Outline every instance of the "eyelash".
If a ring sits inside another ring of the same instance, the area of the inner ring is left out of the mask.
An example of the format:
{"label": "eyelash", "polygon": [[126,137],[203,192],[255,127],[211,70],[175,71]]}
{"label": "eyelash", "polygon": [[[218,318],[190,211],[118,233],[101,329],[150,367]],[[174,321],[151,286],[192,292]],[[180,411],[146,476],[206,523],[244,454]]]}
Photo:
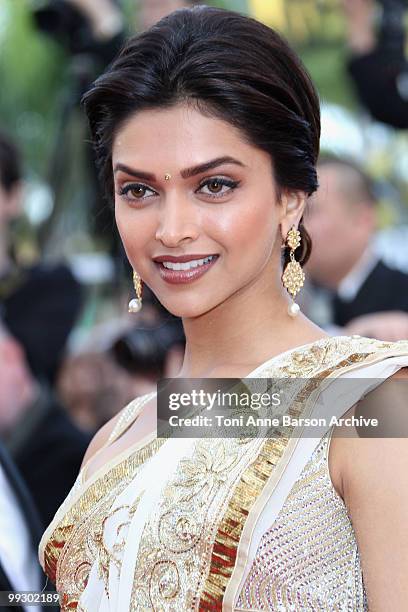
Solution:
{"label": "eyelash", "polygon": [[[205,193],[204,195],[213,199],[219,199],[223,197],[228,193],[230,193],[238,187],[241,181],[236,181],[220,177],[213,177],[213,178],[204,180],[199,186],[197,190],[198,191],[207,185],[216,182],[223,186],[229,187],[229,190],[226,191],[219,194]],[[133,202],[143,201],[146,199],[153,196],[144,196],[140,198],[132,198],[127,195],[132,189],[141,188],[154,192],[155,191],[142,183],[133,183],[124,186],[118,190],[118,195],[123,196],[127,200]]]}

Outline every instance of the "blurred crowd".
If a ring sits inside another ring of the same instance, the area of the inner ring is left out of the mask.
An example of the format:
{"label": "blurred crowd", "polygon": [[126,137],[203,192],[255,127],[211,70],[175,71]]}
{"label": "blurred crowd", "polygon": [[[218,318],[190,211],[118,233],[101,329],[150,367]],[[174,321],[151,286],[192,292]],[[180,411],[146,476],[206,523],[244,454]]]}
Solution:
{"label": "blurred crowd", "polygon": [[[67,261],[23,263],[17,258],[14,227],[23,214],[24,191],[23,160],[12,134],[8,134],[0,119],[0,517],[0,540],[0,590],[39,589],[41,583],[35,550],[40,530],[48,524],[75,481],[84,453],[94,432],[136,396],[155,390],[158,379],[177,375],[182,362],[184,337],[181,321],[164,310],[148,289],[144,290],[142,311],[136,315],[126,312],[131,284],[116,284],[112,313],[78,340],[77,326],[91,291]],[[386,340],[408,339],[408,271],[385,262],[377,246],[379,187],[362,166],[352,159],[323,153],[318,168],[320,188],[310,203],[305,223],[313,242],[312,256],[306,266],[307,285],[302,293],[302,309],[310,318],[333,334],[358,334]],[[408,126],[408,70],[405,57],[404,0],[341,0],[347,31],[348,59],[346,67],[361,105],[377,120],[402,130]],[[116,0],[52,0],[33,12],[34,23],[41,31],[57,39],[68,55],[85,54],[93,59],[82,74],[76,104],[89,83],[112,60],[130,30]],[[137,29],[144,30],[170,11],[196,3],[184,0],[148,0],[139,2]],[[110,206],[102,206],[96,174],[88,150],[89,170],[94,186],[93,213],[98,220],[96,231],[105,232],[114,225]],[[110,255],[115,262],[115,271],[130,276],[116,233],[109,229]],[[408,249],[405,243],[395,243],[395,250]],[[16,528],[21,535],[19,546],[15,546]]]}

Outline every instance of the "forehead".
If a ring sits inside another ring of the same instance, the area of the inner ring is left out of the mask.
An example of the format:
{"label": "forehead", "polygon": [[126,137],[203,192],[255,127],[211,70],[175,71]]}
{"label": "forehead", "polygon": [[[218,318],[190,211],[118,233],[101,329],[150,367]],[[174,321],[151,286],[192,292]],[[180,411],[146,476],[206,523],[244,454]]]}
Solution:
{"label": "forehead", "polygon": [[123,125],[114,139],[112,151],[113,162],[134,163],[138,161],[161,166],[166,166],[166,170],[174,167],[182,168],[211,159],[227,155],[237,157],[250,167],[255,167],[262,159],[270,163],[268,154],[247,142],[246,135],[226,121],[204,115],[191,105],[180,104],[169,108],[144,110],[134,114]]}

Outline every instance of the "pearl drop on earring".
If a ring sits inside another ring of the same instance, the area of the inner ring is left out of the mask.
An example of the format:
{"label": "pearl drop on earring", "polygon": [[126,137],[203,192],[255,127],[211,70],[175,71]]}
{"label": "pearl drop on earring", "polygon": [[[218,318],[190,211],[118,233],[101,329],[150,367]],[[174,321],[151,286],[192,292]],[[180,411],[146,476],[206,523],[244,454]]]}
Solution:
{"label": "pearl drop on earring", "polygon": [[129,302],[128,308],[128,312],[131,313],[136,313],[140,311],[142,307],[142,304],[140,299],[134,298]]}
{"label": "pearl drop on earring", "polygon": [[305,280],[305,275],[299,262],[295,258],[295,250],[301,245],[301,235],[299,230],[297,230],[295,226],[292,226],[286,237],[286,246],[290,248],[289,257],[289,261],[286,266],[282,275],[282,279],[283,285],[289,293],[292,299],[292,303],[288,307],[288,315],[293,318],[299,315],[300,310],[300,306],[293,301],[295,297],[303,285]]}
{"label": "pearl drop on earring", "polygon": [[128,313],[136,313],[140,311],[142,307],[142,280],[140,276],[135,269],[133,271],[133,282],[136,294],[136,298],[131,299],[128,305]]}
{"label": "pearl drop on earring", "polygon": [[293,302],[288,308],[288,312],[289,316],[294,317],[296,317],[299,313],[300,311],[300,307],[297,303]]}

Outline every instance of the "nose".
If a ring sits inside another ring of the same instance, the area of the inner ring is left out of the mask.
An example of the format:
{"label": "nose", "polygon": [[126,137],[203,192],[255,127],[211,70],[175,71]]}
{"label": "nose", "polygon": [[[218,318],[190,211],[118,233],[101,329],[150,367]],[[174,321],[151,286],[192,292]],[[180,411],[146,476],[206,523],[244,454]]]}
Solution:
{"label": "nose", "polygon": [[161,241],[163,245],[169,248],[176,247],[181,243],[187,241],[193,241],[199,236],[199,221],[197,217],[197,211],[194,210],[194,204],[186,198],[176,194],[167,197],[160,212],[159,221],[156,233],[156,240]]}

